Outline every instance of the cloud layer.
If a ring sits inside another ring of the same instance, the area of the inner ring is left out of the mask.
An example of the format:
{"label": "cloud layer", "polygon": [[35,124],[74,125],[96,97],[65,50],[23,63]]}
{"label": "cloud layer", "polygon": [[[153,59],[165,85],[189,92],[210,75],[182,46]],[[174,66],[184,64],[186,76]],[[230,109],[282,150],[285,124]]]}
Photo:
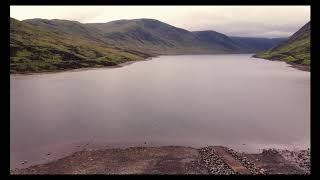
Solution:
{"label": "cloud layer", "polygon": [[232,36],[265,37],[285,37],[289,36],[310,20],[310,6],[10,6],[10,16],[19,20],[35,18],[54,19],[64,19],[78,21],[83,23],[104,22],[108,22],[114,20],[125,19],[148,18],[157,19],[166,23],[192,31],[201,30],[214,30]]}

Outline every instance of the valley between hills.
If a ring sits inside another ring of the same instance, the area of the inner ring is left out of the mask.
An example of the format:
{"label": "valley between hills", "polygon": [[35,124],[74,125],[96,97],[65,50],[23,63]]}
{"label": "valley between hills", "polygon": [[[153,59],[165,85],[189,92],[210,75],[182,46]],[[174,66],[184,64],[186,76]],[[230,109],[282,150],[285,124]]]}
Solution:
{"label": "valley between hills", "polygon": [[201,54],[226,54],[249,53],[259,53],[255,56],[261,58],[282,60],[306,66],[310,66],[310,33],[307,25],[303,29],[303,33],[297,33],[288,39],[286,38],[266,38],[238,37],[228,36],[212,30],[193,32],[170,25],[154,19],[144,19],[122,20],[113,21],[105,23],[82,23],[74,21],[53,19],[54,20],[38,19],[31,19],[20,21],[10,17],[10,73],[28,73],[51,72],[83,68],[93,68],[119,65],[122,63],[143,60],[147,58],[162,55]]}

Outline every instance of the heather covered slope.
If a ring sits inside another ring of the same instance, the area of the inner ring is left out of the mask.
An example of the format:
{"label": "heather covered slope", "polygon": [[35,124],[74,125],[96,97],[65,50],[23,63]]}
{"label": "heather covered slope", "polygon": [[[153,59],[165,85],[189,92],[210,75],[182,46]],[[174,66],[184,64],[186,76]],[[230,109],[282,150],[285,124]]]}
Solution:
{"label": "heather covered slope", "polygon": [[302,65],[306,66],[310,66],[311,61],[310,56],[310,22],[306,24],[289,38],[288,40],[264,52],[259,53],[254,56],[256,57],[263,58],[273,60],[279,60],[294,64]]}
{"label": "heather covered slope", "polygon": [[27,23],[16,20],[11,17],[10,22],[10,69],[11,73],[39,72],[48,71],[53,71],[86,67],[99,67],[103,66],[114,65],[128,61],[141,60],[151,55],[138,52],[130,52],[114,47],[110,45],[74,34],[65,34],[54,31],[48,31],[47,29]]}

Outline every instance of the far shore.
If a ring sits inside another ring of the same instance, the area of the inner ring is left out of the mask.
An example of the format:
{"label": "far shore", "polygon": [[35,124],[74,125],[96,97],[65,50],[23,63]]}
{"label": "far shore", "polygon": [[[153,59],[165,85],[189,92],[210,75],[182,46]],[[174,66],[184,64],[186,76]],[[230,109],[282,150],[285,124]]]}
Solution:
{"label": "far shore", "polygon": [[[141,60],[131,61],[129,61],[115,65],[110,66],[92,67],[87,67],[71,69],[67,69],[50,71],[33,72],[17,73],[10,73],[10,76],[14,77],[17,76],[36,75],[47,74],[51,74],[67,72],[76,72],[89,70],[106,69],[120,68],[137,62],[148,61],[158,56],[152,56],[154,57],[149,57],[145,59]],[[291,66],[288,66],[302,71],[305,71],[310,72],[310,66],[303,65],[294,63],[286,62],[286,63]],[[254,55],[251,57],[263,59],[271,61],[278,61],[285,62],[277,59],[269,59],[258,57],[257,57]],[[180,55],[184,55],[186,54],[182,54]],[[242,54],[244,53],[239,53]],[[206,55],[208,54],[203,54]]]}
{"label": "far shore", "polygon": [[310,72],[311,71],[311,67],[306,65],[299,64],[290,62],[286,62],[278,59],[270,59],[259,57],[258,57],[254,55],[254,56],[251,57],[263,59],[271,61],[278,61],[287,63],[287,64],[291,66],[288,66],[299,70],[304,71]]}
{"label": "far shore", "polygon": [[[89,70],[106,69],[120,68],[137,62],[139,62],[153,60],[151,59],[160,56],[171,56],[168,54],[162,54],[164,55],[152,56],[151,56],[141,60],[131,61],[129,61],[115,65],[110,66],[92,67],[88,67],[69,69],[56,70],[48,71],[32,72],[28,72],[22,73],[24,72],[14,73],[10,73],[10,76],[14,76],[13,77],[17,76],[36,75],[47,74],[51,74],[67,72],[76,72]],[[228,55],[228,53],[207,54],[186,54],[180,53],[182,54],[172,54],[176,56],[191,55]],[[253,54],[251,53],[233,53],[236,54]]]}
{"label": "far shore", "polygon": [[155,57],[149,57],[147,58],[142,60],[130,61],[129,61],[115,65],[110,66],[94,67],[86,67],[82,68],[68,69],[59,70],[51,71],[31,72],[21,73],[10,73],[10,76],[14,76],[12,77],[18,76],[35,75],[47,74],[51,74],[67,72],[76,72],[89,70],[106,69],[120,68],[126,66],[127,66],[134,63],[139,62],[153,60],[151,59]]}

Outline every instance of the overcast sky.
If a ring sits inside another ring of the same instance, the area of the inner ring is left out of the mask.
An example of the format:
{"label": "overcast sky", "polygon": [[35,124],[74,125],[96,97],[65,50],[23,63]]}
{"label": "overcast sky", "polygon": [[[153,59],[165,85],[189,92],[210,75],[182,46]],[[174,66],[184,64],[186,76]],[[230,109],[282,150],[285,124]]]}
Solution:
{"label": "overcast sky", "polygon": [[105,22],[122,19],[151,18],[156,19],[169,24],[192,31],[201,30],[214,30],[228,35],[235,36],[262,37],[286,37],[291,35],[310,20],[310,6],[10,6],[10,16],[19,20],[35,18],[54,19],[62,19],[78,21],[84,23]]}

